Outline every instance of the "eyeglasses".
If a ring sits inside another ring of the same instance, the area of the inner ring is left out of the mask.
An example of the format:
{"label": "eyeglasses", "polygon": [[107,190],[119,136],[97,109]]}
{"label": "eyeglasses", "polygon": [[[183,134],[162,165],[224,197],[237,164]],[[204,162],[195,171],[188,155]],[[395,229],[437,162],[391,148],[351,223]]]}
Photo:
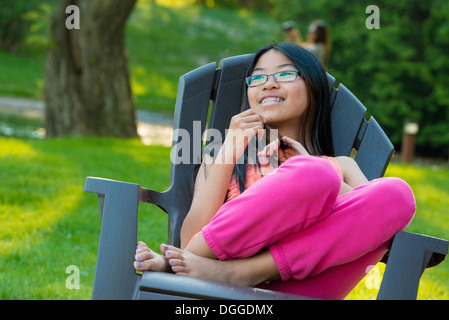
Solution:
{"label": "eyeglasses", "polygon": [[302,77],[302,74],[298,71],[283,71],[275,73],[264,75],[263,74],[250,76],[246,78],[246,82],[249,87],[253,87],[261,85],[266,83],[268,79],[269,76],[273,76],[274,80],[277,82],[288,82],[293,81],[297,79],[298,75]]}

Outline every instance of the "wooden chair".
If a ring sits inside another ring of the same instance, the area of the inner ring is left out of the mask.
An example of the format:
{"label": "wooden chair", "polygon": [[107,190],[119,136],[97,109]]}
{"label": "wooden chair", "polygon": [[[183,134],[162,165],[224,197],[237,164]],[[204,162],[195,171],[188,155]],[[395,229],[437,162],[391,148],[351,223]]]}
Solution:
{"label": "wooden chair", "polygon": [[[133,265],[136,246],[138,206],[140,202],[154,203],[168,213],[168,243],[179,247],[181,226],[192,200],[192,174],[195,165],[201,161],[201,139],[190,139],[190,157],[186,163],[175,164],[181,156],[179,130],[185,129],[193,136],[194,124],[200,126],[202,135],[206,127],[218,129],[223,136],[232,116],[240,111],[246,70],[249,54],[223,59],[218,69],[215,63],[207,64],[180,77],[174,119],[174,130],[169,189],[162,193],[141,187],[136,184],[91,177],[86,178],[84,191],[98,194],[102,222],[92,299],[309,299],[305,297],[239,286],[157,272],[145,272],[141,275],[136,274]],[[333,139],[336,155],[347,155],[356,150],[355,159],[369,180],[383,176],[393,153],[393,146],[374,118],[365,119],[366,107],[342,84],[334,89],[334,78],[328,74],[333,103],[332,116]],[[382,260],[388,261],[377,299],[416,299],[420,277],[426,268],[436,265],[444,260],[448,251],[448,241],[406,232],[397,232],[389,254]]]}

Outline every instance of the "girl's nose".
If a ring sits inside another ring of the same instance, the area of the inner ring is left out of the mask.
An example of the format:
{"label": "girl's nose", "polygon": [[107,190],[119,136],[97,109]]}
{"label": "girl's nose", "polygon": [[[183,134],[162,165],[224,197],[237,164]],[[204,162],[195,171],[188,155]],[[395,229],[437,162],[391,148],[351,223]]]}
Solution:
{"label": "girl's nose", "polygon": [[275,80],[274,75],[269,75],[267,79],[267,80],[263,86],[263,89],[270,89],[277,88],[279,87],[279,83]]}

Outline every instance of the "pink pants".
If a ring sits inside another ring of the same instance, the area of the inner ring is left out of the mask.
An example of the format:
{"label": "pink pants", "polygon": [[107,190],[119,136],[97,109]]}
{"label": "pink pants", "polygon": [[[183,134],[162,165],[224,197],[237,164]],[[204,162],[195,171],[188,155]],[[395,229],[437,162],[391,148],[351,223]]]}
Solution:
{"label": "pink pants", "polygon": [[272,173],[255,183],[237,198],[223,205],[209,224],[202,229],[202,233],[209,247],[220,260],[226,260],[250,257],[265,248],[269,249],[282,279],[261,284],[258,287],[279,291],[326,299],[343,299],[366,274],[368,266],[376,264],[383,256],[396,232],[405,228],[410,222],[415,211],[415,201],[411,189],[403,180],[396,178],[382,178],[371,181],[354,189],[350,192],[338,197],[341,181],[337,172],[327,160],[310,156],[297,156],[290,158]]}

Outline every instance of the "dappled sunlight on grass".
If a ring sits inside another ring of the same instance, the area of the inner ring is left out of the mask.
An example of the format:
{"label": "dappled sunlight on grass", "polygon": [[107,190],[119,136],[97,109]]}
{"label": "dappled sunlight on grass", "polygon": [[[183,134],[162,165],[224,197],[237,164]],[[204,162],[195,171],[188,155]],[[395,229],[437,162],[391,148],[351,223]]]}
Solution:
{"label": "dappled sunlight on grass", "polygon": [[[444,264],[435,268],[427,269],[424,273],[421,279],[420,286],[418,290],[418,295],[417,299],[426,300],[449,300],[449,284],[447,279],[449,279],[449,274],[447,270],[449,268],[444,268]],[[448,262],[442,262],[446,264]]]}
{"label": "dappled sunlight on grass", "polygon": [[0,149],[0,158],[11,157],[32,157],[36,156],[36,152],[29,144],[13,139],[6,139],[6,138],[1,140]]}
{"label": "dappled sunlight on grass", "polygon": [[368,271],[366,275],[350,293],[346,298],[346,300],[375,300],[377,297],[382,279],[385,271],[385,263],[379,263],[370,270],[366,270]]}
{"label": "dappled sunlight on grass", "polygon": [[447,213],[449,206],[449,169],[444,167],[424,167],[405,165],[391,164],[386,174],[388,176],[396,176],[401,178],[408,182],[414,193],[417,206],[417,210],[412,223],[409,228],[412,232],[421,232],[433,236],[442,237],[449,240],[449,219]]}
{"label": "dappled sunlight on grass", "polygon": [[[385,175],[398,177],[406,181],[410,186],[414,192],[417,208],[413,221],[406,231],[421,234],[437,237],[449,240],[449,218],[448,214],[449,202],[449,169],[445,167],[428,166],[424,167],[395,163],[391,163]],[[421,279],[417,299],[449,299],[449,261],[444,261],[443,263],[430,269],[426,269]],[[370,289],[367,285],[367,279],[372,279],[368,274],[350,294],[346,299],[361,299],[368,300],[377,298],[378,290]],[[383,276],[385,265],[379,262],[380,275]]]}
{"label": "dappled sunlight on grass", "polygon": [[[144,146],[138,139],[117,139],[83,138],[44,140],[0,139],[0,145],[8,148],[1,148],[0,167],[0,228],[0,299],[89,299],[92,288],[100,229],[100,214],[96,195],[83,192],[84,178],[89,175],[134,182],[162,191],[169,185],[169,148]],[[153,245],[166,241],[167,217],[158,207],[143,204],[139,210],[139,236]],[[67,275],[65,271],[68,265],[76,265],[80,270],[80,290],[69,290],[65,284]]]}
{"label": "dappled sunlight on grass", "polygon": [[32,238],[34,244],[37,240],[36,235],[41,231],[51,231],[51,226],[67,212],[70,212],[79,201],[82,195],[81,190],[72,187],[64,188],[58,190],[59,193],[40,201],[34,201],[32,205],[27,209],[25,205],[20,206],[16,204],[11,205],[5,204],[0,205],[1,214],[0,215],[0,224],[2,227],[0,231],[0,250],[1,254],[9,254],[21,247]]}
{"label": "dappled sunlight on grass", "polygon": [[[413,220],[407,231],[413,232],[445,239],[449,241],[449,217],[448,213],[449,203],[449,170],[447,167],[429,166],[416,166],[400,164],[391,164],[387,171],[387,175],[397,176],[403,179],[409,183],[414,193],[417,205],[417,210]],[[422,276],[418,293],[418,299],[449,299],[449,262],[445,261],[437,266],[426,270]]]}
{"label": "dappled sunlight on grass", "polygon": [[191,5],[195,3],[195,0],[154,0],[155,3],[160,6],[175,8],[184,8]]}
{"label": "dappled sunlight on grass", "polygon": [[150,72],[142,66],[134,66],[133,69],[133,75],[131,79],[131,85],[133,92],[136,96],[142,96],[146,95],[151,91],[152,95],[156,97],[160,97],[175,100],[176,96],[177,89],[174,85],[172,81],[165,79],[163,74],[158,73],[154,72]]}
{"label": "dappled sunlight on grass", "polygon": [[[136,8],[140,15],[145,18],[148,18],[155,14],[153,5],[161,7],[168,8],[174,12],[181,12],[181,10],[187,14],[198,13],[200,7],[194,4],[194,0],[158,0],[154,1],[150,0],[139,0],[136,4]],[[162,10],[164,11],[158,11],[159,16],[163,21],[168,22],[171,20],[170,11]]]}
{"label": "dappled sunlight on grass", "polygon": [[[134,183],[158,191],[165,191],[169,184],[170,148],[158,146],[144,146],[139,139],[81,138],[38,140],[12,139],[0,138],[0,217],[0,299],[89,299],[91,293],[101,224],[97,196],[82,191],[85,176],[97,176]],[[449,170],[443,169],[438,171],[434,169],[392,164],[387,174],[400,177],[409,182],[415,193],[419,209],[408,231],[446,238],[449,228],[446,209],[449,188],[444,181],[449,181]],[[138,239],[146,242],[158,253],[160,244],[167,240],[167,215],[156,206],[142,203],[139,208]],[[447,299],[449,295],[449,267],[447,261],[436,267],[426,270],[422,278],[418,299]],[[377,288],[384,271],[384,264],[380,263],[358,285],[346,299],[375,299],[378,292]],[[68,265],[77,265],[81,271],[80,290],[68,290],[65,285],[67,275],[65,271]]]}
{"label": "dappled sunlight on grass", "polygon": [[139,78],[146,78],[146,69],[142,66],[138,65],[140,66],[134,66],[132,69],[132,74],[134,75],[131,79],[131,87],[134,94],[138,96],[143,95],[148,93],[148,88],[143,84],[136,79]]}
{"label": "dappled sunlight on grass", "polygon": [[[75,165],[63,157],[40,152],[26,142],[10,139],[0,139],[1,148],[0,165],[2,169],[0,173],[0,213],[0,250],[3,255],[23,246],[23,242],[32,237],[40,230],[49,230],[50,226],[66,212],[71,210],[78,201],[82,191],[67,183],[71,181],[76,173]],[[63,168],[72,168],[69,172]]]}

